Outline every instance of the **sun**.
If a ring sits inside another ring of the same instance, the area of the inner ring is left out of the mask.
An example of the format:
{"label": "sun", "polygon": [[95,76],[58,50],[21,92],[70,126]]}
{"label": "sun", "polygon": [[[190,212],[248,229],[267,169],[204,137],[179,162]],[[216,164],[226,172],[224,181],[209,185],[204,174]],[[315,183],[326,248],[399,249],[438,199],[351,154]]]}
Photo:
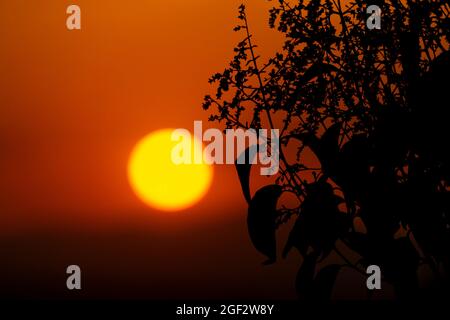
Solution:
{"label": "sun", "polygon": [[[213,172],[212,166],[205,163],[197,164],[174,164],[171,158],[172,149],[179,142],[171,140],[173,129],[163,129],[150,133],[139,141],[134,148],[131,154],[128,165],[128,178],[132,188],[138,197],[145,203],[154,208],[165,211],[177,211],[185,209],[192,206],[201,200],[207,192],[212,182]],[[201,142],[197,144],[191,144],[201,148]],[[189,139],[198,139],[193,136]]]}

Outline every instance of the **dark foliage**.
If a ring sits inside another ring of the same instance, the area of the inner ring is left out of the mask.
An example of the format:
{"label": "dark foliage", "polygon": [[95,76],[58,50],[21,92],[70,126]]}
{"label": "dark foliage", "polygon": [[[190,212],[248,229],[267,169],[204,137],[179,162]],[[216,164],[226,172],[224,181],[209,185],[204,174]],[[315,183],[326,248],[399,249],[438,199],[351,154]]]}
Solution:
{"label": "dark foliage", "polygon": [[[280,156],[281,161],[277,184],[265,187],[251,196],[249,184],[251,165],[236,165],[244,194],[249,203],[248,222],[250,236],[256,249],[268,257],[270,263],[276,260],[276,230],[282,223],[296,219],[282,256],[286,256],[295,247],[304,258],[297,276],[296,287],[300,295],[321,299],[330,297],[336,277],[344,266],[365,274],[365,265],[376,264],[382,268],[384,280],[392,284],[400,298],[419,294],[417,268],[425,265],[430,269],[441,288],[448,290],[448,276],[450,272],[450,154],[447,149],[450,136],[448,112],[449,98],[450,55],[448,51],[450,23],[450,4],[446,1],[407,0],[371,1],[382,9],[382,30],[368,30],[366,26],[368,1],[355,0],[287,1],[279,0],[270,13],[270,26],[284,34],[285,42],[280,52],[263,64],[257,56],[244,5],[239,8],[239,25],[234,29],[245,34],[235,49],[235,56],[228,68],[212,77],[209,82],[217,84],[216,94],[205,97],[204,108],[212,110],[210,121],[224,122],[226,128],[279,128],[281,145]],[[298,199],[298,208],[288,208],[277,203],[283,192],[294,193]],[[334,251],[341,257],[344,263],[327,265],[320,270],[316,266]],[[311,150],[319,160],[318,168],[309,168],[301,159]],[[353,263],[338,248],[338,242],[360,258],[359,263]],[[291,148],[295,148],[296,161],[287,161]],[[355,228],[355,218],[362,223],[362,228]]]}

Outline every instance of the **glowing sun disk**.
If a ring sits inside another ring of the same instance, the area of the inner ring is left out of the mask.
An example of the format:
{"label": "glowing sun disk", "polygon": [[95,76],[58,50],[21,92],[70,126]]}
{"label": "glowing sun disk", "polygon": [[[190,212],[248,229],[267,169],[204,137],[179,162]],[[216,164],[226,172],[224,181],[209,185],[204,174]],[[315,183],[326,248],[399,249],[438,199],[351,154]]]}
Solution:
{"label": "glowing sun disk", "polygon": [[[166,211],[176,211],[185,209],[193,205],[202,199],[208,190],[212,182],[213,170],[211,166],[204,163],[198,164],[174,164],[171,158],[172,149],[178,142],[171,139],[173,129],[163,129],[151,133],[138,142],[131,154],[128,166],[128,177],[133,190],[140,199],[149,206]],[[191,145],[202,148],[202,142]],[[196,139],[192,134],[191,139]]]}

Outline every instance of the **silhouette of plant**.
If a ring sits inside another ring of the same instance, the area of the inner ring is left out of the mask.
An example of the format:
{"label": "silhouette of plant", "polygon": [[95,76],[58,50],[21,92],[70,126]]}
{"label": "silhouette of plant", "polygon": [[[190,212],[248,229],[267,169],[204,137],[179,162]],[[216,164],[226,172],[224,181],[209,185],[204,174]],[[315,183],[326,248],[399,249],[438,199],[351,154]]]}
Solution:
{"label": "silhouette of plant", "polygon": [[[370,1],[349,0],[293,1],[278,0],[270,12],[269,25],[283,34],[285,39],[282,49],[265,63],[261,62],[254,44],[244,4],[239,7],[239,24],[234,30],[244,34],[243,40],[234,48],[235,56],[226,69],[210,77],[210,83],[216,85],[216,93],[205,97],[203,108],[211,111],[210,120],[222,123],[228,128],[280,128],[280,169],[275,184],[264,187],[251,196],[249,184],[251,165],[235,165],[248,205],[248,230],[255,248],[267,257],[266,265],[277,261],[276,231],[283,223],[296,219],[282,254],[286,257],[293,247],[304,257],[297,276],[296,288],[300,296],[329,299],[338,273],[346,266],[366,275],[366,266],[374,264],[380,266],[384,280],[392,284],[399,298],[419,296],[418,267],[430,268],[442,287],[447,288],[447,278],[450,273],[450,198],[449,194],[450,158],[447,147],[450,136],[447,114],[450,64],[449,44],[450,28],[450,4],[445,1],[406,0]],[[382,13],[382,27],[378,30],[368,30],[366,7],[371,4],[380,6]],[[295,208],[280,205],[280,197],[285,193],[295,194],[299,205]],[[343,261],[318,267],[332,253]],[[308,166],[304,160],[314,154],[318,165]]]}

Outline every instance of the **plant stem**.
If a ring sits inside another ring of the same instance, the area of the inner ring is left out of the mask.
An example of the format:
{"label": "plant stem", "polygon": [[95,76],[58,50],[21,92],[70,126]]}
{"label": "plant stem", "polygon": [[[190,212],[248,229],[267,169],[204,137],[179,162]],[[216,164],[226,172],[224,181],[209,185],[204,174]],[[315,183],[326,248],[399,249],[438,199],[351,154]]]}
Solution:
{"label": "plant stem", "polygon": [[[259,83],[259,89],[264,106],[264,109],[266,113],[270,127],[273,129],[275,128],[270,112],[268,108],[268,104],[266,99],[264,90],[264,86],[259,68],[257,62],[251,39],[251,36],[249,28],[249,24],[247,18],[246,13],[244,13],[243,17],[245,25],[246,34],[252,61],[254,66],[256,75]],[[293,183],[295,188],[301,190],[301,186],[303,186],[302,180],[295,174],[293,175],[289,170],[287,177],[290,183]],[[286,168],[290,168],[288,163],[280,145],[279,151],[281,160],[282,160]],[[300,182],[300,186],[297,182],[297,178]],[[288,176],[293,176],[289,178]]]}

